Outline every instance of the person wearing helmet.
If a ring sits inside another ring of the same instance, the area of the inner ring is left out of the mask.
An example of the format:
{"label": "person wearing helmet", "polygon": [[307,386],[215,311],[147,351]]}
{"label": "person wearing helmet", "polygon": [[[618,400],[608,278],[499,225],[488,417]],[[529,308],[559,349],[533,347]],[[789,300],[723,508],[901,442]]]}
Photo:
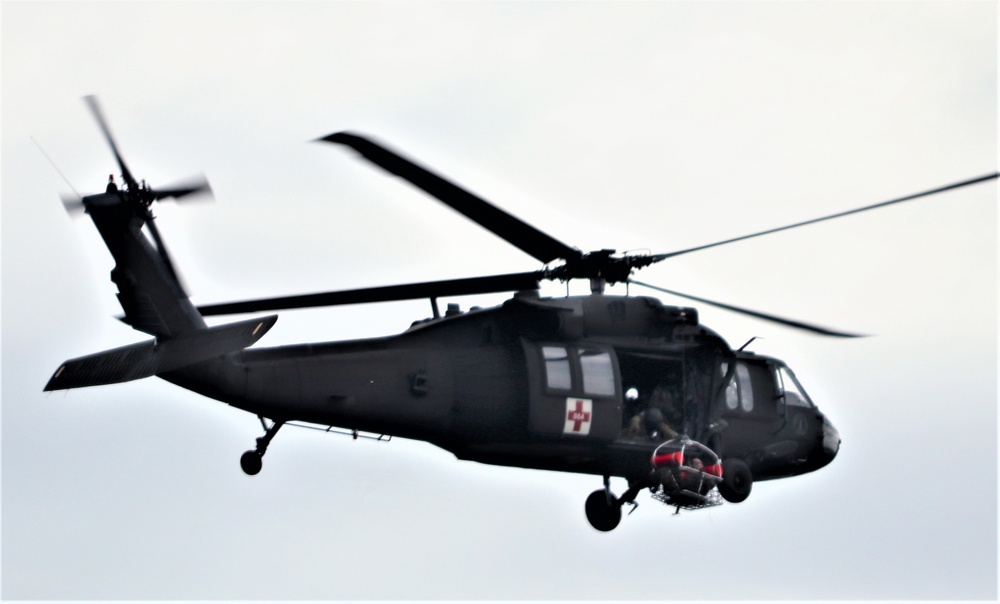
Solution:
{"label": "person wearing helmet", "polygon": [[[629,424],[622,432],[621,436],[625,437],[646,439],[658,442],[678,437],[678,432],[667,422],[663,407],[671,409],[667,385],[661,384],[655,388],[649,398],[649,406],[632,416]],[[632,398],[638,399],[637,392]]]}

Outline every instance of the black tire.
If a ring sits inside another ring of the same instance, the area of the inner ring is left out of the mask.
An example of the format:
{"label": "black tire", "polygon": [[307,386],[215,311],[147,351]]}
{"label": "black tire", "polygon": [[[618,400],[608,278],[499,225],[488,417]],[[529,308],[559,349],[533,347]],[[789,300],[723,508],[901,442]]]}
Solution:
{"label": "black tire", "polygon": [[621,507],[615,502],[609,503],[607,495],[604,489],[600,489],[591,493],[588,497],[585,504],[585,509],[588,520],[593,527],[598,530],[604,532],[610,531],[617,527],[621,519]]}
{"label": "black tire", "polygon": [[248,475],[256,475],[262,470],[262,457],[254,450],[248,450],[240,457],[240,464],[243,471]]}
{"label": "black tire", "polygon": [[722,461],[723,479],[718,488],[720,493],[725,500],[732,503],[738,503],[747,499],[752,489],[753,478],[749,466],[742,460],[735,458],[730,458]]}

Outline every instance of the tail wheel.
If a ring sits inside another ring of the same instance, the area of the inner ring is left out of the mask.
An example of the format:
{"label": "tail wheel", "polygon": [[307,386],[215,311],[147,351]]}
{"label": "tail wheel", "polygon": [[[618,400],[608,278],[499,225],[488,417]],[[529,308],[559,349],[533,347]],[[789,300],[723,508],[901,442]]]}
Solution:
{"label": "tail wheel", "polygon": [[258,416],[261,423],[265,430],[265,435],[256,439],[256,448],[245,452],[240,459],[240,464],[243,471],[248,475],[256,475],[262,470],[262,458],[266,451],[270,442],[284,423],[284,420],[276,420],[269,427],[263,416]]}
{"label": "tail wheel", "polygon": [[617,501],[613,496],[609,497],[608,492],[604,489],[600,489],[591,493],[588,497],[585,504],[585,509],[588,520],[593,527],[598,530],[604,532],[610,531],[617,527],[621,520],[621,508]]}
{"label": "tail wheel", "polygon": [[746,500],[751,491],[753,480],[750,468],[744,461],[734,458],[730,458],[722,461],[723,479],[718,488],[720,493],[725,500],[732,503],[738,503]]}

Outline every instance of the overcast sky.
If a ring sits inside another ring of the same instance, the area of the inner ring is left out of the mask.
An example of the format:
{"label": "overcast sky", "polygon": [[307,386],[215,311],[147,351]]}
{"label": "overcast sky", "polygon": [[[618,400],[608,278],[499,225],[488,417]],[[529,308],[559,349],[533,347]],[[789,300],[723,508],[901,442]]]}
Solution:
{"label": "overcast sky", "polygon": [[[42,386],[63,360],[145,339],[118,322],[110,257],[89,220],[68,218],[58,198],[72,189],[39,151],[37,142],[79,193],[99,192],[117,166],[80,97],[98,95],[132,173],[160,186],[205,173],[215,190],[214,203],[160,206],[158,224],[196,303],[538,269],[537,261],[343,148],[308,142],[341,129],[365,133],[435,169],[546,232],[581,249],[672,251],[913,193],[997,170],[997,2],[656,2],[2,3],[2,596],[6,599],[546,599],[997,598],[997,186],[994,182],[852,217],[684,256],[642,271],[640,279],[684,292],[872,336],[861,340],[826,339],[702,306],[700,318],[735,347],[758,335],[751,349],[786,360],[843,437],[841,453],[831,465],[807,476],[756,484],[747,502],[677,515],[642,493],[639,508],[610,534],[597,533],[586,521],[582,503],[601,478],[493,467],[462,461],[427,444],[396,439],[385,445],[290,428],[277,434],[259,476],[245,477],[237,460],[261,432],[257,418],[155,379],[45,395]],[[285,313],[259,346],[394,334],[431,312],[422,300]],[[504,296],[484,296],[450,302],[498,304]],[[564,295],[558,283],[542,293]]]}

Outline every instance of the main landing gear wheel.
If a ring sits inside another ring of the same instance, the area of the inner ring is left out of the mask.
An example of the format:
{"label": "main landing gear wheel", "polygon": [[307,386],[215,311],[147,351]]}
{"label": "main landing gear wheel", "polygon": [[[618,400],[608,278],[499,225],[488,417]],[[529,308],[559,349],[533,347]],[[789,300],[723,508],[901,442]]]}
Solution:
{"label": "main landing gear wheel", "polygon": [[248,475],[256,475],[262,470],[262,456],[255,450],[248,450],[240,457],[240,464],[243,471]]}
{"label": "main landing gear wheel", "polygon": [[256,439],[256,449],[245,451],[240,459],[240,464],[243,471],[248,475],[256,475],[262,470],[262,458],[265,453],[270,442],[283,424],[283,421],[276,421],[269,427],[266,423],[264,417],[259,417],[261,423],[265,430],[265,435]]}
{"label": "main landing gear wheel", "polygon": [[613,495],[605,489],[600,489],[591,493],[586,500],[585,509],[588,520],[595,529],[605,532],[610,531],[617,527],[621,520],[621,507]]}
{"label": "main landing gear wheel", "polygon": [[748,465],[740,459],[730,458],[722,461],[723,479],[718,488],[720,493],[725,500],[732,503],[738,503],[747,499],[751,491],[753,479]]}

